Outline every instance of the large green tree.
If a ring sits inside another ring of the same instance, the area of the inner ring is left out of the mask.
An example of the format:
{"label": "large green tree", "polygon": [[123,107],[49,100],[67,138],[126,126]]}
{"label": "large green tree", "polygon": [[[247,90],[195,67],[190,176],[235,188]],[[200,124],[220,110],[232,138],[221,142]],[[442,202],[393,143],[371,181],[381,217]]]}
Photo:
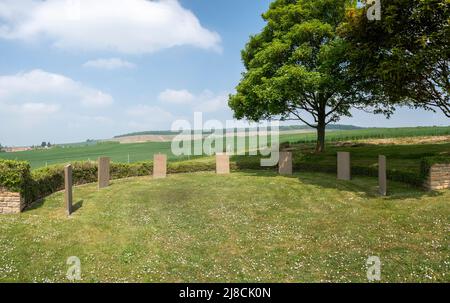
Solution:
{"label": "large green tree", "polygon": [[[269,9],[262,17],[268,23],[261,33],[251,37],[242,53],[242,58],[246,69],[234,95],[230,95],[229,104],[236,118],[257,121],[264,119],[297,120],[317,129],[317,152],[323,152],[325,145],[325,130],[327,124],[338,121],[342,116],[350,116],[351,107],[365,107],[365,95],[358,88],[356,79],[348,73],[347,48],[345,41],[338,36],[336,31],[345,18],[347,8],[354,5],[354,1],[342,0],[276,0],[271,4]],[[373,97],[372,102],[378,102]]]}
{"label": "large green tree", "polygon": [[349,68],[352,73],[359,78],[365,90],[370,92],[367,96],[376,98],[383,94],[386,101],[392,104],[402,103],[409,106],[441,111],[450,119],[450,0],[381,0],[382,12],[380,21],[369,21],[366,16],[367,7],[362,7],[351,10],[346,21],[341,27],[338,32],[349,44],[348,58],[351,64]]}

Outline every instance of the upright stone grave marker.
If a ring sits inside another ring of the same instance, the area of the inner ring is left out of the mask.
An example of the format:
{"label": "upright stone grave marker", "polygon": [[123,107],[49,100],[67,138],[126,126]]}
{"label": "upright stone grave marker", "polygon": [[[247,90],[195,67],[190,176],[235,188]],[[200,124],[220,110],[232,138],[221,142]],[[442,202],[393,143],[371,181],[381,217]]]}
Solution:
{"label": "upright stone grave marker", "polygon": [[66,211],[69,217],[72,214],[73,210],[73,204],[72,183],[72,167],[69,163],[69,165],[65,166],[64,170],[65,182],[65,194],[64,196]]}
{"label": "upright stone grave marker", "polygon": [[379,162],[378,166],[379,172],[378,171],[379,179],[379,191],[380,195],[385,196],[387,195],[387,171],[386,173],[387,168],[386,157],[382,155],[380,155],[379,158]]}
{"label": "upright stone grave marker", "polygon": [[337,174],[337,178],[340,180],[347,180],[347,181],[351,180],[351,170],[350,157],[350,153],[348,152],[338,152],[337,159],[337,170],[338,170]]}
{"label": "upright stone grave marker", "polygon": [[292,159],[292,152],[280,152],[279,159],[279,174],[282,175],[291,175],[293,174]]}
{"label": "upright stone grave marker", "polygon": [[216,156],[216,173],[219,174],[230,174],[230,160],[229,155],[228,155],[225,153],[217,153]]}
{"label": "upright stone grave marker", "polygon": [[100,157],[98,161],[98,188],[101,189],[109,186],[110,174],[110,158],[106,157]]}
{"label": "upright stone grave marker", "polygon": [[154,155],[153,170],[153,178],[157,179],[166,178],[167,174],[167,156],[162,154],[156,154],[158,155]]}

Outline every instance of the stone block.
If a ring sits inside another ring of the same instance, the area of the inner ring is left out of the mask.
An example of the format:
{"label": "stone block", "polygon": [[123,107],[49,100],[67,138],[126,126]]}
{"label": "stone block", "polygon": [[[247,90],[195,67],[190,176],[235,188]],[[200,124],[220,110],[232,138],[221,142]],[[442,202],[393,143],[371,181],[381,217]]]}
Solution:
{"label": "stone block", "polygon": [[386,157],[381,155],[379,157],[378,171],[379,185],[379,191],[380,195],[385,196],[387,195],[387,164]]}
{"label": "stone block", "polygon": [[338,152],[337,157],[337,178],[340,180],[351,180],[351,160],[350,153],[348,152]]}
{"label": "stone block", "polygon": [[167,156],[162,154],[156,154],[158,155],[154,155],[153,168],[153,178],[157,179],[166,178],[167,174]]}
{"label": "stone block", "polygon": [[219,174],[230,174],[230,156],[224,153],[219,153],[217,154],[216,155],[216,173]]}
{"label": "stone block", "polygon": [[72,186],[73,188],[72,179],[72,167],[71,165],[67,165],[64,169],[65,183],[65,192],[64,196],[65,204],[66,211],[69,216],[72,214],[73,210],[73,199]]}
{"label": "stone block", "polygon": [[279,157],[279,174],[282,175],[292,175],[293,173],[292,156],[292,152],[280,152]]}
{"label": "stone block", "polygon": [[104,188],[109,186],[110,176],[110,158],[106,157],[100,157],[98,161],[98,187],[99,189]]}

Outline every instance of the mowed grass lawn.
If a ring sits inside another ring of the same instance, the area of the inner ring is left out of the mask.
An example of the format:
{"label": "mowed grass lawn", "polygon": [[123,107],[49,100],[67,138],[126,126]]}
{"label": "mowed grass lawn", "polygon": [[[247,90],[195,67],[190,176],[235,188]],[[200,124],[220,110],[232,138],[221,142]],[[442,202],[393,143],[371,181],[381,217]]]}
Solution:
{"label": "mowed grass lawn", "polygon": [[376,178],[357,178],[350,182],[336,181],[333,175],[304,173],[289,177],[282,177],[270,172],[254,172],[248,171],[225,176],[217,176],[212,173],[172,175],[162,180],[153,180],[149,177],[113,181],[109,188],[98,191],[95,184],[77,187],[73,193],[78,210],[69,218],[64,214],[63,193],[56,193],[31,209],[19,215],[0,215],[0,281],[66,282],[67,258],[76,255],[81,261],[82,282],[318,282],[324,281],[345,282],[366,282],[367,262],[368,256],[379,256],[382,263],[382,282],[450,282],[449,232],[450,228],[450,191],[428,193],[397,183],[390,183],[390,197],[377,197]]}

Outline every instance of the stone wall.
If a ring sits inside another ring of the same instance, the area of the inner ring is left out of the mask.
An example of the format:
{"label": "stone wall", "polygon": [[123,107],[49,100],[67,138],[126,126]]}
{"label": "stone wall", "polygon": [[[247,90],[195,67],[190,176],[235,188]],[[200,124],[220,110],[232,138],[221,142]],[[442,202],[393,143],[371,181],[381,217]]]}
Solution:
{"label": "stone wall", "polygon": [[7,190],[1,187],[0,188],[0,214],[11,214],[20,213],[23,209],[25,206],[24,200],[19,193],[7,191]]}
{"label": "stone wall", "polygon": [[435,164],[431,166],[428,179],[425,184],[425,187],[430,190],[439,190],[446,189],[450,188],[450,164]]}

